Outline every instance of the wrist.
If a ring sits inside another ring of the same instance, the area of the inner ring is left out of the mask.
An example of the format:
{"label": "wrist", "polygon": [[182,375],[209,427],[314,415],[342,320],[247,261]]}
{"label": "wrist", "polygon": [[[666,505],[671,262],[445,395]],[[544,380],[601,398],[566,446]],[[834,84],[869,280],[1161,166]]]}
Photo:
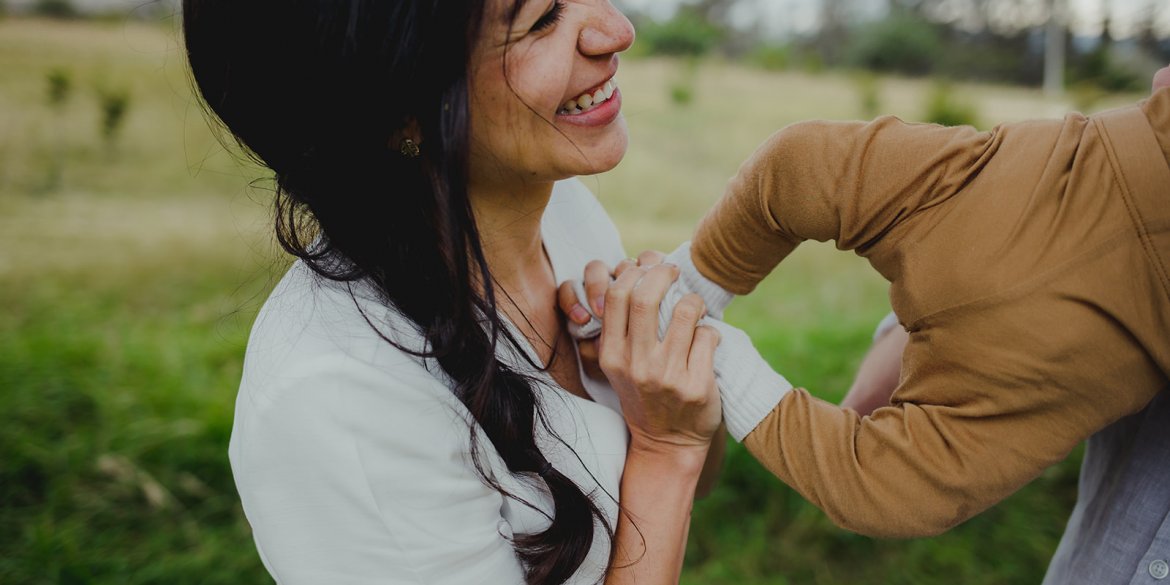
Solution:
{"label": "wrist", "polygon": [[704,466],[711,443],[685,445],[666,443],[645,439],[639,439],[635,437],[631,439],[627,452],[627,468],[632,465],[656,469],[664,473],[677,475],[692,476],[697,479]]}

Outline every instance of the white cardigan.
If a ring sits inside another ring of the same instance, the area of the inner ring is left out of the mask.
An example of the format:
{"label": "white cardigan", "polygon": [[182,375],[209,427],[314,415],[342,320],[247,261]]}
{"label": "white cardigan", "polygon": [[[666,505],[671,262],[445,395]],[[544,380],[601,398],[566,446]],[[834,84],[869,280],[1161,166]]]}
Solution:
{"label": "white cardigan", "polygon": [[[404,318],[358,289],[356,304],[345,285],[318,279],[298,261],[277,286],[258,315],[249,339],[229,452],[235,480],[263,562],[278,583],[289,585],[356,585],[523,584],[523,569],[508,538],[537,532],[549,523],[542,514],[505,497],[482,482],[469,458],[470,415],[452,393],[447,378],[432,361],[415,358],[379,338],[357,307],[386,334],[407,347],[421,348],[422,340]],[[537,443],[555,467],[591,494],[616,527],[616,504],[628,437],[614,390],[582,375],[593,403],[570,394],[510,352],[503,357],[539,378],[537,393],[561,442],[539,430]],[[543,241],[558,281],[580,277],[587,262],[598,257],[614,265],[626,256],[615,228],[593,195],[577,180],[558,182],[542,222]],[[479,442],[486,470],[507,489],[549,513],[553,510],[542,481],[514,478],[483,435]],[[610,550],[599,532],[589,556],[570,583],[583,585],[601,580]]]}

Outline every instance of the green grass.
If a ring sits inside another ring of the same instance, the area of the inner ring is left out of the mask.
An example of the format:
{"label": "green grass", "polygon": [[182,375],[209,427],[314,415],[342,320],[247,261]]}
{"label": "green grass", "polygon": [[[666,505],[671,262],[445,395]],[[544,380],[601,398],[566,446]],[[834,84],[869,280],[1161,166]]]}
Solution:
{"label": "green grass", "polygon": [[[228,467],[226,450],[243,350],[250,321],[286,262],[273,250],[267,217],[268,192],[248,183],[263,174],[233,158],[209,132],[189,88],[173,26],[45,22],[9,19],[0,24],[0,255],[0,584],[269,583],[252,545]],[[754,585],[789,583],[1038,583],[1075,497],[1077,456],[1050,471],[1010,500],[940,538],[882,542],[843,532],[753,462],[739,446],[731,446],[722,483],[695,510],[684,583]],[[693,101],[683,107],[670,102],[675,63],[629,59],[620,75],[633,142],[627,160],[615,171],[588,181],[620,226],[630,252],[670,248],[685,238],[742,160],[773,130],[804,117],[860,117],[856,85],[848,76],[768,73],[720,63],[702,63],[695,72]],[[747,328],[769,360],[791,380],[828,400],[839,399],[869,342],[870,330],[887,309],[885,284],[859,259],[824,245],[803,246],[753,295],[736,302],[727,318]],[[1068,106],[1045,101],[1031,90],[961,85],[957,88],[988,121],[1058,114]],[[926,81],[878,79],[882,110],[921,119],[931,84]],[[126,87],[131,96],[124,133],[111,149],[101,139],[96,87]],[[58,114],[47,102],[47,74],[56,68],[70,71],[75,91]]]}

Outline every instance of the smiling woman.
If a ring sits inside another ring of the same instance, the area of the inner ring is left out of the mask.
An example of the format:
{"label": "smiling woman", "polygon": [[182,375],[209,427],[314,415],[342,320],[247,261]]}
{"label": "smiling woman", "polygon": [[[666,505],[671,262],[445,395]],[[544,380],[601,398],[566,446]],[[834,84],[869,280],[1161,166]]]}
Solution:
{"label": "smiling woman", "polygon": [[607,0],[500,0],[492,2],[401,0],[184,0],[184,33],[193,77],[210,111],[277,179],[276,234],[283,247],[298,259],[258,315],[249,340],[230,449],[233,472],[261,557],[280,583],[669,583],[678,581],[692,498],[721,414],[710,362],[718,336],[697,323],[704,310],[696,296],[684,304],[663,341],[653,311],[678,272],[672,267],[628,267],[608,296],[605,377],[584,376],[555,300],[556,283],[576,276],[595,257],[615,263],[626,256],[615,229],[595,199],[573,176],[610,170],[626,152],[627,134],[615,81],[618,56],[634,40],[631,25]]}

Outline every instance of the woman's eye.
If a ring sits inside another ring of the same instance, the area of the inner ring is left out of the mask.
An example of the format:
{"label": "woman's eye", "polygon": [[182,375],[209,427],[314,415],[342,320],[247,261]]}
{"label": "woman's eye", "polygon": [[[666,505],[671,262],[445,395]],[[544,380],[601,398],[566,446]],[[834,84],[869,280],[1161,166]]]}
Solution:
{"label": "woman's eye", "polygon": [[555,0],[548,11],[541,16],[531,27],[530,32],[541,32],[555,25],[561,19],[565,6],[564,0]]}

